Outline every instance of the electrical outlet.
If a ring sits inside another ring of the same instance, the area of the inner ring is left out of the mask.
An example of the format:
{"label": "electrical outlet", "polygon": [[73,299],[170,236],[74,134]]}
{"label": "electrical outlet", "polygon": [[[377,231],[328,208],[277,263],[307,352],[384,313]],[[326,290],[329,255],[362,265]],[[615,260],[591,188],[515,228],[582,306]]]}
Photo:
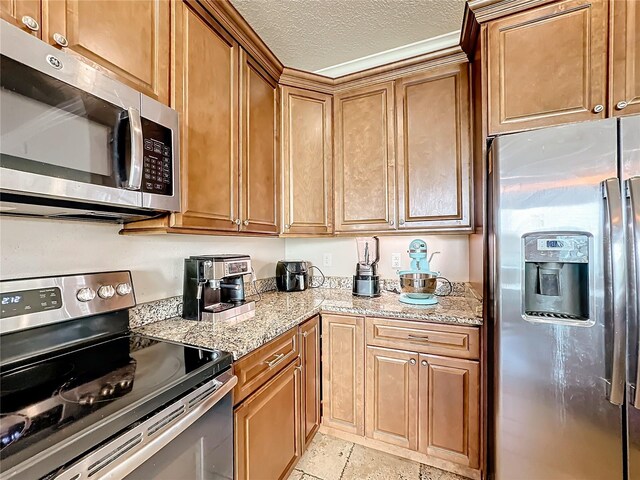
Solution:
{"label": "electrical outlet", "polygon": [[332,265],[332,254],[330,253],[324,253],[323,256],[323,267],[331,267]]}
{"label": "electrical outlet", "polygon": [[392,268],[401,268],[401,254],[399,253],[392,253],[391,258],[391,264]]}

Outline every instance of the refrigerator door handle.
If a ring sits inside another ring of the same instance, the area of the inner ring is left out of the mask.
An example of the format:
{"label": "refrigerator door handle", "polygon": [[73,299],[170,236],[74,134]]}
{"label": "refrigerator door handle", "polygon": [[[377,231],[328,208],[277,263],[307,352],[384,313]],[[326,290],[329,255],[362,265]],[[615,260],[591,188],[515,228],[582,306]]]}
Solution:
{"label": "refrigerator door handle", "polygon": [[619,178],[609,178],[603,182],[603,191],[606,206],[604,231],[605,275],[605,321],[612,320],[610,340],[612,344],[608,350],[612,352],[610,388],[608,394],[608,400],[615,405],[622,405],[624,400],[625,382],[625,352],[626,334],[625,329],[626,307],[625,249],[622,201]]}
{"label": "refrigerator door handle", "polygon": [[[629,292],[635,292],[634,298],[635,306],[631,310],[635,312],[635,318],[628,318],[628,322],[634,322],[633,326],[636,330],[640,328],[640,292],[637,291],[640,286],[640,255],[640,176],[636,176],[628,179],[625,186],[628,198],[628,213],[627,215],[628,227],[627,231],[629,235],[628,242],[628,262]],[[636,355],[636,363],[635,382],[633,386],[635,393],[633,400],[633,405],[636,409],[640,409],[640,392],[637,391],[640,384],[640,343],[636,348],[636,352],[628,352]]]}

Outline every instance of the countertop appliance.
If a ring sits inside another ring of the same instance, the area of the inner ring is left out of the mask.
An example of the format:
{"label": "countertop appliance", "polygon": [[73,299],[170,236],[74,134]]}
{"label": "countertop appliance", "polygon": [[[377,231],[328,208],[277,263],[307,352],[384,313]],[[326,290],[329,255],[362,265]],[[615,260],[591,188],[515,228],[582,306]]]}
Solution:
{"label": "countertop appliance", "polygon": [[246,301],[244,286],[244,276],[252,273],[251,261],[250,256],[238,254],[226,254],[224,255],[195,256],[185,259],[184,270],[183,297],[183,318],[193,320],[241,320],[255,316],[255,301]]}
{"label": "countertop appliance", "polygon": [[[0,369],[0,460],[2,464],[1,479],[42,478],[64,480],[83,478],[233,478],[233,439],[231,390],[238,380],[231,372],[232,357],[229,353],[198,349],[134,334],[128,330],[128,308],[136,305],[130,274],[126,271],[0,281],[1,304]],[[197,466],[193,460],[194,454],[199,460]]]}
{"label": "countertop appliance", "polygon": [[5,214],[40,216],[81,220],[130,221],[155,216],[163,212],[180,210],[179,151],[178,112],[111,78],[72,55],[62,52],[1,19],[0,24],[0,126],[0,212]]}
{"label": "countertop appliance", "polygon": [[435,295],[439,273],[431,270],[430,263],[434,255],[441,252],[433,252],[427,259],[428,251],[426,241],[419,239],[415,239],[410,243],[408,251],[411,261],[409,270],[399,271],[400,285],[402,293],[399,298],[400,302],[416,305],[432,305],[438,303],[437,297]]}
{"label": "countertop appliance", "polygon": [[282,260],[277,262],[276,267],[276,286],[279,291],[289,292],[306,290],[309,286],[310,266],[309,262],[300,260]]}
{"label": "countertop appliance", "polygon": [[356,238],[358,257],[358,262],[356,266],[356,273],[353,277],[353,285],[352,290],[354,296],[376,297],[381,295],[380,279],[377,270],[379,258],[379,238],[375,236],[373,237],[360,237]]}
{"label": "countertop appliance", "polygon": [[521,478],[640,479],[640,402],[638,360],[639,351],[638,332],[640,253],[640,115],[554,127],[497,137],[490,148],[489,243],[490,324],[493,328],[493,419],[490,470],[498,480]]}

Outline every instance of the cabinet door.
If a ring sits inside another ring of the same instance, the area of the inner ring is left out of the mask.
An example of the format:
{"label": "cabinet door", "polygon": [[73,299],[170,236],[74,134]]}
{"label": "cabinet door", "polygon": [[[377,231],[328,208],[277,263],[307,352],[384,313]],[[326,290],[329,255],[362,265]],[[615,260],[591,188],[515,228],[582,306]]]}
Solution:
{"label": "cabinet door", "polygon": [[235,428],[235,476],[236,480],[269,479],[280,479],[286,476],[301,454],[301,445],[299,420],[300,390],[300,377],[299,362],[295,361],[272,380],[242,403],[234,412]]}
{"label": "cabinet door", "polygon": [[382,84],[348,91],[335,96],[334,112],[335,126],[334,134],[335,138],[335,232],[395,230],[395,166],[393,81]]}
{"label": "cabinet door", "polygon": [[41,38],[42,32],[42,12],[40,0],[0,0],[0,18],[39,38]]}
{"label": "cabinet door", "polygon": [[282,87],[282,94],[282,151],[284,184],[283,203],[284,220],[283,234],[310,234],[319,235],[332,233],[332,171],[331,118],[332,96],[289,87]]}
{"label": "cabinet door", "polygon": [[419,370],[417,353],[366,346],[366,367],[365,424],[367,437],[414,450],[418,449],[418,401],[419,397],[418,384]]}
{"label": "cabinet door", "polygon": [[260,233],[278,233],[278,207],[277,118],[278,93],[277,84],[252,58],[242,51],[241,56],[241,102],[240,109],[242,117],[241,128],[241,155],[240,159],[242,182],[241,204],[242,218],[241,231]]}
{"label": "cabinet door", "polygon": [[301,409],[302,417],[301,422],[303,447],[306,448],[312,439],[320,425],[320,384],[321,380],[320,373],[320,316],[315,316],[300,326],[302,363],[302,405]]}
{"label": "cabinet door", "polygon": [[491,22],[488,27],[488,57],[489,133],[494,134],[572,122],[605,118],[607,30],[605,0],[565,0]]}
{"label": "cabinet door", "polygon": [[237,231],[238,209],[238,153],[237,149],[238,97],[238,44],[198,6],[180,2],[174,2],[174,73],[175,107],[181,114],[181,154],[182,214],[173,215],[173,226],[218,230]]}
{"label": "cabinet door", "polygon": [[398,218],[399,228],[470,228],[470,106],[468,64],[443,67],[396,81],[396,90],[398,137]]}
{"label": "cabinet door", "polygon": [[420,419],[419,450],[423,453],[473,468],[479,468],[479,430],[480,426],[479,413],[479,363],[475,361],[449,358],[431,355],[420,355]]}
{"label": "cabinet door", "polygon": [[348,432],[364,436],[364,338],[363,317],[340,316],[334,315],[322,315],[323,331],[322,337],[323,391],[323,424]]}
{"label": "cabinet door", "polygon": [[[166,0],[113,1],[103,0],[86,1],[82,0],[43,0],[43,40],[55,45],[60,45],[94,62],[116,76],[120,80],[149,96],[168,104],[169,98],[170,26],[170,2]],[[56,33],[65,36],[68,45],[63,45],[53,37]]]}
{"label": "cabinet door", "polygon": [[611,81],[612,89],[611,99],[613,112],[615,116],[640,113],[640,1],[612,0],[612,51],[610,56],[612,64],[612,77]]}

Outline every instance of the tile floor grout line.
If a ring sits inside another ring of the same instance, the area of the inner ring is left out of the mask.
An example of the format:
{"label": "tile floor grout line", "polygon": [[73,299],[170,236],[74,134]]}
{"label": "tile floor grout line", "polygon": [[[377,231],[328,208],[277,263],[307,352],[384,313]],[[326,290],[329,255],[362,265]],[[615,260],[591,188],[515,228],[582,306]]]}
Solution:
{"label": "tile floor grout line", "polygon": [[294,471],[298,470],[296,471],[302,472],[303,476],[308,476],[316,480],[325,480],[321,478],[306,472],[304,470],[298,469],[294,469]]}
{"label": "tile floor grout line", "polygon": [[352,454],[353,450],[355,446],[355,442],[354,444],[353,442],[350,450],[346,461],[343,467],[342,471],[340,475],[339,480],[342,480],[345,471],[348,463]]}

